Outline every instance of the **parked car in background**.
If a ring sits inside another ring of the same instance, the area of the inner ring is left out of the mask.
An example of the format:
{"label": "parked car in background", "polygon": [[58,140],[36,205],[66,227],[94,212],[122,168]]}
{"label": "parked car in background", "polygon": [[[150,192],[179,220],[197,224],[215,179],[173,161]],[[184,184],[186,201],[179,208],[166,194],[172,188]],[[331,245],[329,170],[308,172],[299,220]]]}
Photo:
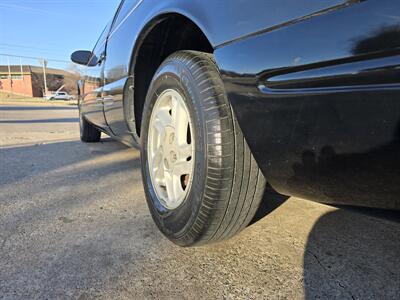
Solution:
{"label": "parked car in background", "polygon": [[45,98],[48,100],[73,100],[74,98],[74,96],[70,95],[66,92],[60,91],[56,92],[54,92],[49,95],[48,94]]}
{"label": "parked car in background", "polygon": [[400,206],[400,1],[384,0],[340,0],[322,1],[318,0],[242,1],[166,0],[162,1],[124,0],[120,5],[114,18],[108,23],[92,51],[83,50],[74,52],[71,57],[72,61],[86,66],[84,75],[78,83],[81,141],[98,143],[101,131],[129,145],[139,144],[141,149],[142,175],[148,205],[155,223],[170,240],[182,246],[199,245],[231,237],[250,223],[260,203],[267,183],[280,193],[331,204],[343,204],[396,209]]}

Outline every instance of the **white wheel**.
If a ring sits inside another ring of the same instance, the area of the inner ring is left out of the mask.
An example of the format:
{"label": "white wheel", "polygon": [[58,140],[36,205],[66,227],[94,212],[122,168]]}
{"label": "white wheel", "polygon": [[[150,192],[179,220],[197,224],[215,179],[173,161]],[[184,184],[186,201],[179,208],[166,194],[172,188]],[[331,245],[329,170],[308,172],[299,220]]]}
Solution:
{"label": "white wheel", "polygon": [[192,180],[194,155],[194,140],[192,136],[192,123],[183,96],[173,89],[168,89],[161,94],[157,99],[150,118],[150,122],[148,138],[148,159],[151,182],[162,205],[168,209],[174,209],[180,206],[183,202],[190,188]]}
{"label": "white wheel", "polygon": [[204,244],[229,238],[243,229],[250,223],[258,207],[264,192],[265,180],[245,140],[232,111],[218,70],[211,54],[192,51],[180,51],[171,55],[164,61],[155,74],[148,90],[141,125],[141,142],[142,178],[144,183],[146,198],[153,218],[158,227],[167,237],[178,245],[187,246]]}

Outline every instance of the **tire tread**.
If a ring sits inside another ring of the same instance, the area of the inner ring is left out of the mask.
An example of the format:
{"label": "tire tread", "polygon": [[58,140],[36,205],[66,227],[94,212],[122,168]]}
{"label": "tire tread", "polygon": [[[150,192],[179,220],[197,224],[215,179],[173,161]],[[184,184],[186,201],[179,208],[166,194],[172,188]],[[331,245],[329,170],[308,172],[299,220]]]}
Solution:
{"label": "tire tread", "polygon": [[[218,241],[229,238],[244,229],[252,219],[261,201],[265,187],[266,182],[245,140],[242,132],[237,122],[225,93],[219,72],[212,54],[193,51],[180,51],[171,55],[167,60],[183,60],[190,70],[200,89],[203,100],[202,104],[206,117],[207,161],[207,167],[212,173],[211,177],[207,175],[202,204],[192,228],[177,240],[178,244],[185,245],[202,244]],[[219,142],[213,143],[216,138]],[[226,121],[230,126],[225,126]],[[216,159],[220,162],[215,163]]]}

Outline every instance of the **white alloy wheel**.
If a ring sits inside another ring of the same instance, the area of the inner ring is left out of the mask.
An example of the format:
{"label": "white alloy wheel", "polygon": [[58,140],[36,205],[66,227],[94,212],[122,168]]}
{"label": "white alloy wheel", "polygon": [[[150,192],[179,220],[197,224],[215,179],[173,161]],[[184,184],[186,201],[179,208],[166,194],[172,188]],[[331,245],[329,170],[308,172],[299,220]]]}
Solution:
{"label": "white alloy wheel", "polygon": [[194,162],[194,142],[192,124],[189,113],[182,95],[173,89],[168,89],[159,95],[155,103],[150,117],[147,152],[150,177],[154,189],[162,205],[166,208],[171,210],[177,208],[183,203],[191,185]]}
{"label": "white alloy wheel", "polygon": [[145,195],[153,219],[163,234],[176,244],[183,246],[201,245],[229,238],[244,229],[252,220],[263,198],[266,181],[253,156],[232,110],[219,70],[212,54],[195,51],[183,50],[172,54],[166,58],[156,71],[149,86],[144,104],[140,126],[141,146],[141,169]]}

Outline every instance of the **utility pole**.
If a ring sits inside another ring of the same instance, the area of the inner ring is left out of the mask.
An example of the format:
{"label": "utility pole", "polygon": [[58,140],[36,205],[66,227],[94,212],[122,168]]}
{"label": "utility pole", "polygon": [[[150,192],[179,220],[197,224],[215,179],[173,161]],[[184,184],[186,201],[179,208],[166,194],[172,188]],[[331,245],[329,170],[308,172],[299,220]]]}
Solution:
{"label": "utility pole", "polygon": [[9,75],[8,75],[10,87],[11,92],[13,91],[13,87],[12,78],[10,65],[9,56],[7,56],[8,71]]}
{"label": "utility pole", "polygon": [[24,80],[24,77],[22,63],[22,59],[20,56],[20,68],[21,72],[22,80]]}
{"label": "utility pole", "polygon": [[43,71],[44,87],[44,96],[47,96],[48,91],[47,88],[46,73],[46,68],[47,62],[43,57],[42,61]]}

